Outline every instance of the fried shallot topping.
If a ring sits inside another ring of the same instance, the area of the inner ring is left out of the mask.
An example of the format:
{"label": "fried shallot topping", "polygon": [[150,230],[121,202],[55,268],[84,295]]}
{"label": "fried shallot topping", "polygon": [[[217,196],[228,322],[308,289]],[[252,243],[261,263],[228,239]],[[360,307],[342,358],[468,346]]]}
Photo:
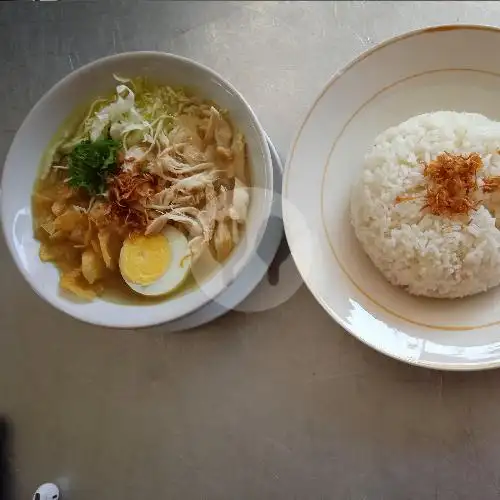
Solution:
{"label": "fried shallot topping", "polygon": [[477,205],[472,196],[477,187],[477,174],[482,165],[482,161],[480,155],[476,153],[465,155],[455,155],[445,152],[439,155],[432,161],[425,165],[423,174],[427,181],[425,204],[423,208],[428,208],[433,215],[465,215]]}
{"label": "fried shallot topping", "polygon": [[165,187],[166,181],[154,174],[135,169],[131,171],[122,171],[117,175],[111,178],[109,185],[109,194],[110,210],[112,215],[125,222],[128,228],[132,230],[140,230],[144,229],[150,221],[145,205],[150,201],[153,196]]}
{"label": "fried shallot topping", "polygon": [[398,204],[406,201],[410,201],[418,198],[418,195],[398,195],[395,200],[395,204]]}
{"label": "fried shallot topping", "polygon": [[484,193],[491,193],[500,189],[500,176],[492,176],[484,178],[483,183],[482,189]]}
{"label": "fried shallot topping", "polygon": [[[462,154],[453,154],[444,152],[428,163],[423,163],[423,175],[427,182],[423,187],[424,193],[415,195],[407,194],[396,197],[395,204],[416,199],[423,196],[425,201],[422,210],[426,209],[434,215],[442,216],[467,215],[469,211],[477,208],[478,201],[474,200],[474,194],[478,189],[477,175],[482,166],[482,159],[478,153]],[[490,177],[484,179],[483,192],[488,193],[500,188],[500,177]]]}

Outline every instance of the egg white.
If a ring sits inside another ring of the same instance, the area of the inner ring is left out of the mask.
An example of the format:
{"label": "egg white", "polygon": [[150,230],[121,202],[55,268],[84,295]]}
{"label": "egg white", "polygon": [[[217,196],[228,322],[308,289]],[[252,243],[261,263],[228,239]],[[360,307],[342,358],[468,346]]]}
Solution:
{"label": "egg white", "polygon": [[191,269],[191,255],[188,244],[188,240],[182,232],[171,226],[168,226],[160,233],[165,237],[169,245],[171,257],[170,262],[164,274],[154,282],[148,285],[142,285],[128,281],[122,273],[123,278],[129,287],[136,292],[142,295],[149,296],[159,296],[171,293],[181,286],[186,279]]}

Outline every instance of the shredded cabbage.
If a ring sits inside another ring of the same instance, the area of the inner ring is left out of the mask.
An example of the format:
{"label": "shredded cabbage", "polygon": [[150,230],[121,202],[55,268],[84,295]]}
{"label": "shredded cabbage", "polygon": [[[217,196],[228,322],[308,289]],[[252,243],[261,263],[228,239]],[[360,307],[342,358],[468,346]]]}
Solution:
{"label": "shredded cabbage", "polygon": [[95,141],[102,136],[105,128],[109,125],[117,122],[126,123],[131,119],[139,119],[141,118],[134,113],[129,112],[134,108],[135,98],[134,92],[130,88],[123,84],[121,84],[116,87],[116,92],[117,96],[115,101],[101,109],[101,110],[94,115],[90,130],[90,137],[91,141]]}
{"label": "shredded cabbage", "polygon": [[183,89],[173,89],[169,87],[149,85],[144,78],[129,79],[117,75],[113,75],[118,84],[113,95],[108,98],[100,98],[94,101],[89,107],[85,117],[74,131],[66,131],[62,138],[51,150],[49,160],[56,158],[58,154],[63,155],[69,154],[78,143],[89,140],[93,142],[108,137],[116,141],[121,141],[127,154],[128,149],[142,142],[149,143],[152,147],[157,140],[163,141],[167,133],[172,130],[175,116],[186,106],[193,103],[193,99],[187,96]]}

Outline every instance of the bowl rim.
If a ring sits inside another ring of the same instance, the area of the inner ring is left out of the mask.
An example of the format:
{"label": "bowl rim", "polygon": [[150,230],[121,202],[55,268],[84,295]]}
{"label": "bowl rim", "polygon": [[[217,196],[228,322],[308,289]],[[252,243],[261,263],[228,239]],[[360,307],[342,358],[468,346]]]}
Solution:
{"label": "bowl rim", "polygon": [[[118,61],[133,58],[152,57],[170,61],[174,60],[202,71],[229,90],[233,98],[239,101],[245,111],[245,119],[253,125],[263,157],[265,170],[264,174],[266,185],[263,195],[264,206],[256,225],[255,235],[252,235],[252,247],[258,247],[264,235],[266,226],[271,214],[274,190],[272,162],[266,135],[262,126],[251,106],[239,91],[227,80],[214,70],[192,59],[172,53],[152,50],[154,51],[127,51],[98,58],[68,73],[48,89],[29,110],[15,134],[6,155],[0,183],[0,214],[3,235],[11,255],[19,271],[35,293],[56,309],[82,322],[98,326],[117,329],[138,329],[151,327],[178,320],[194,312],[213,300],[238,278],[242,271],[251,261],[252,251],[249,250],[231,264],[237,268],[230,280],[223,276],[218,285],[214,278],[226,268],[227,262],[204,282],[211,284],[210,293],[204,293],[199,289],[189,292],[188,296],[198,295],[198,299],[192,307],[180,309],[179,314],[164,314],[151,320],[148,314],[138,314],[136,321],[121,321],[119,315],[113,315],[109,318],[91,317],[86,313],[76,314],[64,305],[64,301],[57,301],[58,295],[52,296],[44,294],[44,287],[38,285],[31,275],[21,264],[21,260],[9,234],[11,227],[7,227],[4,219],[6,202],[2,194],[7,172],[17,145],[18,137],[27,126],[32,116],[55,94],[81,76],[99,66]],[[155,305],[168,303],[167,297],[164,302]],[[148,309],[143,308],[144,313]]]}
{"label": "bowl rim", "polygon": [[[359,54],[331,75],[314,98],[302,116],[287,153],[282,183],[283,221],[285,236],[288,241],[291,234],[290,222],[286,214],[287,185],[290,174],[290,168],[296,147],[304,129],[318,103],[334,83],[346,72],[372,54],[395,43],[421,35],[430,34],[435,32],[461,30],[484,31],[500,34],[500,27],[485,24],[456,23],[452,24],[438,24],[412,30],[385,39]],[[476,363],[431,361],[408,358],[401,356],[394,352],[382,349],[380,345],[371,342],[356,333],[356,329],[346,321],[334,310],[329,306],[315,289],[314,285],[303,272],[299,264],[300,258],[289,244],[291,255],[306,286],[315,299],[334,321],[347,332],[365,345],[390,358],[414,366],[435,370],[458,371],[477,371],[494,369],[500,367],[500,359]]]}

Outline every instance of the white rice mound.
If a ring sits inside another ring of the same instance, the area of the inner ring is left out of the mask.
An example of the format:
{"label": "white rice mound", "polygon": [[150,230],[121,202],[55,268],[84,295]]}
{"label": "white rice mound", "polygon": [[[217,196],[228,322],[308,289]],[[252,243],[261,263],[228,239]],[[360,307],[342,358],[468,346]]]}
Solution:
{"label": "white rice mound", "polygon": [[412,294],[440,298],[456,298],[478,293],[500,284],[500,232],[496,226],[495,212],[500,218],[500,192],[486,196],[479,190],[477,195],[482,201],[477,209],[462,217],[435,216],[422,209],[425,202],[425,197],[395,204],[396,197],[408,194],[409,189],[424,184],[423,169],[419,161],[429,162],[442,152],[455,154],[476,152],[481,156],[484,165],[478,173],[479,187],[485,176],[500,175],[500,124],[478,114],[440,111],[413,117],[397,126],[388,129],[378,136],[365,158],[364,168],[358,183],[354,186],[351,198],[351,219],[357,238],[372,261],[390,283],[403,287]]}

